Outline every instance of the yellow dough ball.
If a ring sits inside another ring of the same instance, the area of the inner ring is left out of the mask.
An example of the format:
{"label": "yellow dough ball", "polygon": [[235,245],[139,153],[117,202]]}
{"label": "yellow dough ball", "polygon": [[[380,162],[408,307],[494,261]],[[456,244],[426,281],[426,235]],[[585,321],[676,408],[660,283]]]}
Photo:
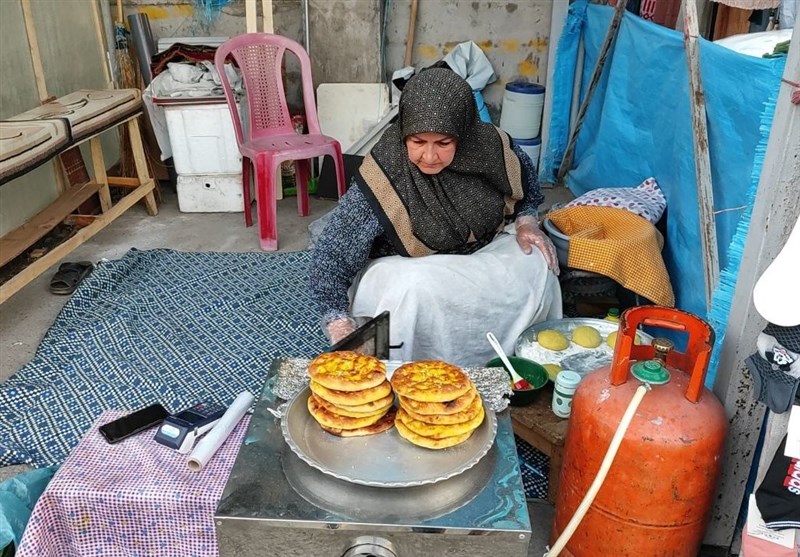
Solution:
{"label": "yellow dough ball", "polygon": [[602,342],[602,338],[598,330],[594,327],[583,325],[575,328],[572,333],[572,341],[581,346],[587,348],[597,348]]}
{"label": "yellow dough ball", "polygon": [[557,374],[562,370],[561,366],[557,364],[543,364],[543,366],[547,372],[548,376],[551,381],[555,382]]}
{"label": "yellow dough ball", "polygon": [[538,333],[537,338],[538,343],[544,348],[555,351],[561,351],[565,349],[569,346],[569,340],[560,332],[548,329]]}
{"label": "yellow dough ball", "polygon": [[[616,331],[608,335],[606,342],[612,349],[615,347],[615,344],[618,332]],[[635,344],[639,345],[643,344],[641,336],[637,333],[636,335]]]}

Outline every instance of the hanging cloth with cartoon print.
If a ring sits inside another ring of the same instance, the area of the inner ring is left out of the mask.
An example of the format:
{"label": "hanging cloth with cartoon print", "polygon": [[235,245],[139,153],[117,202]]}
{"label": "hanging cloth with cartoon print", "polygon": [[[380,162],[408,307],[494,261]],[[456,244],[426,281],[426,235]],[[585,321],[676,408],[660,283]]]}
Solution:
{"label": "hanging cloth with cartoon print", "polygon": [[800,381],[800,326],[782,327],[769,323],[757,339],[757,352],[746,359],[746,363],[753,377],[755,393],[758,400],[764,403],[775,413],[782,413],[790,409],[795,399]]}

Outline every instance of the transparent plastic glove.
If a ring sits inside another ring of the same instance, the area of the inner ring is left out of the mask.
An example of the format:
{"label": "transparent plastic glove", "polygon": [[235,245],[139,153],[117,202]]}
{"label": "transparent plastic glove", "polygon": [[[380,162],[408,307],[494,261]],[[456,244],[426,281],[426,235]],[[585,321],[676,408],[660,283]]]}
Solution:
{"label": "transparent plastic glove", "polygon": [[517,242],[524,253],[530,254],[534,246],[541,251],[547,264],[548,268],[556,274],[559,274],[559,267],[557,255],[555,247],[544,231],[540,229],[537,219],[532,216],[524,215],[518,217],[515,222],[516,236]]}
{"label": "transparent plastic glove", "polygon": [[356,323],[350,318],[342,318],[330,321],[326,327],[326,333],[330,341],[331,345],[334,345],[356,330]]}

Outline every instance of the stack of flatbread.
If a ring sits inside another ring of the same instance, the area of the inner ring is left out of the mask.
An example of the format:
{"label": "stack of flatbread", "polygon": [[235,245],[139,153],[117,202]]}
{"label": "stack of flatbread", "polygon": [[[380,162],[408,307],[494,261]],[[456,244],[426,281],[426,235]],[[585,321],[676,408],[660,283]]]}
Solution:
{"label": "stack of flatbread", "polygon": [[419,361],[402,365],[393,374],[391,384],[398,397],[400,408],[395,419],[395,426],[402,437],[416,445],[432,449],[440,449],[454,446],[466,441],[484,420],[484,410],[481,397],[467,375],[459,368],[441,361]]}
{"label": "stack of flatbread", "polygon": [[341,351],[321,354],[309,364],[310,388],[312,393],[307,402],[309,412],[325,431],[341,437],[352,437],[376,434],[390,429],[394,425],[396,411],[393,405],[394,397],[390,383],[387,381],[385,365],[375,357],[354,352]]}

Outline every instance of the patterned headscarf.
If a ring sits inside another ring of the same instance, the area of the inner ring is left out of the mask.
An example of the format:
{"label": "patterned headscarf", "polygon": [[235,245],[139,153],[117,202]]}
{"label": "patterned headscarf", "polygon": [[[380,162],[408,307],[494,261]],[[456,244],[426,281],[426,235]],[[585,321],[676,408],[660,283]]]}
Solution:
{"label": "patterned headscarf", "polygon": [[[492,125],[481,122],[478,117],[471,88],[466,81],[448,68],[430,68],[413,77],[404,88],[400,102],[399,119],[385,133],[362,163],[356,179],[394,247],[400,255],[419,256],[440,252],[469,252],[489,242],[503,226],[505,218],[513,214],[515,203],[523,198],[520,161],[512,150],[509,135]],[[409,160],[405,137],[422,132],[433,132],[453,136],[457,142],[455,157],[449,166],[436,175],[424,174]]]}

